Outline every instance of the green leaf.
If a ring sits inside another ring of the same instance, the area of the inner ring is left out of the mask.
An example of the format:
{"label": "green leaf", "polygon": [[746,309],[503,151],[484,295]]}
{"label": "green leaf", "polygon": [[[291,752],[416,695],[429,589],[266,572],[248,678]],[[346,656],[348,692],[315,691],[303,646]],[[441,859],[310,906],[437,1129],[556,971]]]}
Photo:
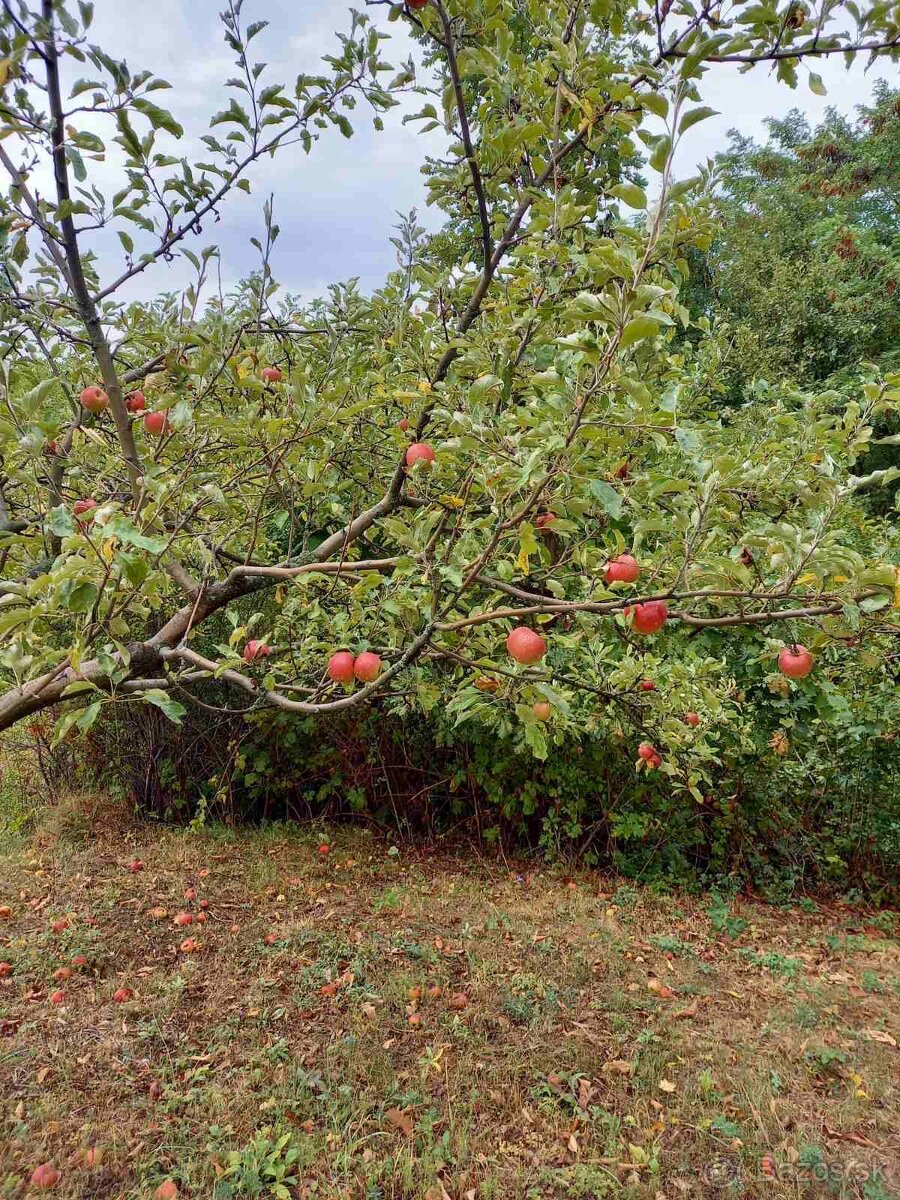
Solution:
{"label": "green leaf", "polygon": [[50,510],[49,517],[49,526],[51,533],[58,537],[65,537],[73,535],[77,526],[70,510],[63,506],[59,506]]}
{"label": "green leaf", "polygon": [[827,95],[827,90],[821,76],[815,72],[810,72],[809,77],[809,86],[811,91],[815,94],[821,96]]}
{"label": "green leaf", "polygon": [[647,198],[643,189],[632,183],[623,182],[610,189],[611,194],[620,199],[631,208],[638,209],[644,209],[647,205]]}
{"label": "green leaf", "polygon": [[659,331],[659,326],[656,320],[646,314],[641,314],[628,322],[623,330],[620,341],[620,348],[624,350],[644,339],[655,335]]}
{"label": "green leaf", "polygon": [[99,590],[96,584],[86,581],[77,584],[69,590],[66,600],[69,610],[74,613],[87,613],[91,611],[99,595]]}
{"label": "green leaf", "polygon": [[687,131],[696,124],[710,117],[718,115],[718,111],[708,106],[704,106],[688,111],[681,119],[678,129],[679,135],[683,135]]}
{"label": "green leaf", "polygon": [[182,718],[187,711],[185,706],[174,700],[163,689],[150,689],[142,693],[142,699],[160,709],[173,723],[180,724]]}
{"label": "green leaf", "polygon": [[595,479],[590,482],[590,491],[598,501],[605,512],[614,520],[618,519],[621,515],[622,509],[622,499],[620,495],[609,483],[601,479]]}

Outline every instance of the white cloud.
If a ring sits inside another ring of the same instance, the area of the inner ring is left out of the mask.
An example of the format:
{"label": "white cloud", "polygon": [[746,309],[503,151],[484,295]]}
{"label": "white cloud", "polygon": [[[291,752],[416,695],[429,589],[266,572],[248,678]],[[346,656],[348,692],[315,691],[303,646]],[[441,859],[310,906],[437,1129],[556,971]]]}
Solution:
{"label": "white cloud", "polygon": [[[371,114],[361,107],[349,114],[357,132],[349,141],[334,130],[327,131],[308,157],[296,146],[252,167],[253,195],[235,193],[224,203],[218,221],[207,220],[196,245],[220,244],[223,278],[232,281],[256,267],[258,259],[248,240],[262,231],[262,199],[275,192],[275,219],[282,228],[273,261],[274,273],[290,291],[309,296],[322,288],[322,281],[359,277],[364,288],[375,288],[396,263],[389,240],[398,211],[425,210],[425,193],[420,168],[426,153],[439,152],[443,140],[438,133],[422,136],[401,121],[415,100],[387,114],[381,134],[372,129]],[[186,125],[189,141],[173,152],[190,154],[213,112],[228,103],[224,80],[236,73],[232,53],[225,44],[218,15],[224,0],[154,0],[150,11],[144,0],[98,4],[93,37],[135,69],[150,68],[173,83],[173,90],[156,96]],[[693,128],[681,148],[678,169],[683,176],[726,144],[729,128],[764,137],[764,117],[785,115],[795,105],[817,120],[831,103],[846,111],[869,98],[878,70],[867,76],[858,64],[848,74],[837,60],[824,60],[817,67],[829,90],[826,99],[809,92],[804,76],[796,93],[776,82],[765,65],[743,75],[727,64],[711,69],[703,84],[703,99],[722,114]],[[256,57],[271,62],[271,78],[292,86],[297,73],[318,73],[321,56],[335,48],[334,29],[347,30],[350,21],[345,3],[324,5],[321,0],[245,0],[243,22],[266,18],[271,24],[251,43]],[[146,271],[122,293],[138,299],[182,286],[191,272],[179,261]],[[386,23],[384,9],[372,9],[381,28],[391,33],[381,56],[396,66],[415,49],[401,22]],[[101,234],[96,246],[105,275],[111,277],[122,269],[122,253],[115,239]],[[103,172],[105,182],[111,177],[114,158]]]}

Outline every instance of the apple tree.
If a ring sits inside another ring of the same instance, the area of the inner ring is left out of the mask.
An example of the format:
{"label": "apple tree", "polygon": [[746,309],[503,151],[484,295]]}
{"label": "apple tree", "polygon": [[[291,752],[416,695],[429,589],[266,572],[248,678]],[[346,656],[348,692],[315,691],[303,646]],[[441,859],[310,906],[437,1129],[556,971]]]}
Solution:
{"label": "apple tree", "polygon": [[[371,703],[517,728],[538,757],[567,730],[612,731],[633,741],[640,771],[663,769],[677,786],[699,795],[696,759],[713,755],[716,725],[739,719],[743,698],[726,668],[723,647],[736,640],[777,689],[816,688],[854,654],[886,673],[900,627],[896,532],[862,514],[858,493],[892,482],[897,469],[855,473],[876,421],[897,408],[900,376],[871,377],[849,398],[774,386],[747,406],[717,409],[706,322],[694,325],[681,297],[691,251],[707,249],[715,232],[709,174],[678,179],[674,155],[711,111],[702,98],[709,71],[774,72],[789,86],[822,87],[815,65],[824,57],[900,56],[897,12],[884,4],[737,2],[722,7],[682,0],[435,0],[356,11],[318,70],[281,84],[259,59],[266,25],[231,0],[221,18],[236,67],[205,135],[184,154],[182,124],[164,105],[167,83],[91,42],[91,3],[8,0],[0,17],[0,172],[4,172],[0,440],[0,730],[57,705],[61,732],[102,722],[109,705],[157,705],[176,721],[212,678],[233,691],[235,707],[322,717]],[[272,272],[278,238],[302,238],[265,204],[258,273],[228,296],[215,291],[215,219],[234,189],[252,189],[255,163],[271,154],[312,157],[321,138],[353,135],[352,119],[381,121],[402,97],[412,121],[445,132],[447,156],[427,163],[428,199],[446,218],[434,235],[409,218],[397,232],[398,267],[372,297],[348,283],[303,308],[278,288]],[[143,305],[123,300],[125,285],[179,257],[195,274],[184,294]],[[406,21],[421,45],[421,62],[387,66],[390,22]],[[667,704],[656,703],[652,676],[666,671]]]}

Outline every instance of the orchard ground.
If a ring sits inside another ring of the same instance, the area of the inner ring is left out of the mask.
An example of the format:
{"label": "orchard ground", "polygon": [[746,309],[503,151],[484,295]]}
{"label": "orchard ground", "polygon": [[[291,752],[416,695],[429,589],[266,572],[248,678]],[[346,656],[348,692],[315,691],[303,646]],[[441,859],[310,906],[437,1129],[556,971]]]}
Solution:
{"label": "orchard ground", "polygon": [[[5,1200],[38,1194],[26,1182],[39,1163],[51,1162],[61,1175],[52,1196],[138,1199],[174,1180],[181,1197],[253,1196],[433,1200],[516,1198],[842,1195],[881,1200],[900,1195],[900,925],[899,916],[807,902],[788,910],[743,897],[727,903],[709,896],[659,895],[619,879],[476,856],[394,846],[367,831],[300,826],[253,831],[175,831],[130,822],[109,802],[84,799],[57,807],[28,836],[6,835],[0,856],[0,903],[12,911],[0,924],[0,958],[13,968],[0,982],[0,1194]],[[52,977],[81,954],[88,962],[61,981]],[[112,1001],[119,988],[132,989],[132,999]]]}

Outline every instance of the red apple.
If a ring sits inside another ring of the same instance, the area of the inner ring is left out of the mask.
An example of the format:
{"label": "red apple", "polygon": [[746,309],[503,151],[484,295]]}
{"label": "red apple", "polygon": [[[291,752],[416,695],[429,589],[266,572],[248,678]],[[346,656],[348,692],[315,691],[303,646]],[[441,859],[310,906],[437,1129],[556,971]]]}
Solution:
{"label": "red apple", "polygon": [[13,968],[11,963],[4,961],[0,963],[0,978],[8,978],[13,972]]}
{"label": "red apple", "polygon": [[50,1163],[45,1163],[38,1166],[32,1173],[30,1179],[30,1183],[31,1187],[41,1190],[49,1190],[55,1188],[60,1179],[60,1172]]}
{"label": "red apple", "polygon": [[191,902],[196,899],[196,889],[192,887],[189,887],[184,890],[183,897],[186,901]]}
{"label": "red apple", "polygon": [[8,905],[0,906],[0,920],[10,920],[12,916],[12,910]]}
{"label": "red apple", "polygon": [[98,507],[97,501],[91,498],[86,499],[78,499],[73,505],[73,513],[76,517],[81,516],[89,512]]}
{"label": "red apple", "polygon": [[318,854],[324,857],[329,855],[331,850],[330,844],[323,843],[318,846]]}
{"label": "red apple", "polygon": [[688,712],[684,719],[686,724],[692,727],[697,727],[700,723],[700,716],[695,712]]}
{"label": "red apple", "polygon": [[428,464],[432,463],[436,458],[435,452],[429,444],[425,443],[414,443],[407,448],[406,457],[406,463],[408,467],[413,467],[416,463],[421,462]]}
{"label": "red apple", "polygon": [[72,975],[72,971],[70,967],[62,967],[53,972],[53,978],[55,982],[62,983],[69,979]]}
{"label": "red apple", "polygon": [[793,644],[782,649],[778,657],[778,668],[786,677],[794,679],[800,679],[809,675],[813,668],[814,662],[813,655],[806,647],[798,644]]}
{"label": "red apple", "polygon": [[381,672],[381,658],[372,651],[365,651],[356,658],[354,664],[354,673],[357,679],[366,683],[374,681]]}
{"label": "red apple", "polygon": [[514,660],[522,664],[535,664],[545,655],[547,648],[546,640],[538,633],[529,627],[525,626],[517,626],[509,634],[506,640],[507,651]]}
{"label": "red apple", "polygon": [[408,8],[415,11],[420,10],[427,6],[428,0],[407,0]]}
{"label": "red apple", "polygon": [[169,431],[170,427],[167,411],[161,410],[145,412],[143,420],[145,429],[148,434],[152,436],[161,436]]}
{"label": "red apple", "polygon": [[88,965],[88,959],[83,955],[75,955],[71,960],[72,966],[76,968],[86,968]]}
{"label": "red apple", "polygon": [[649,761],[649,766],[653,768],[658,768],[661,764],[661,757],[658,752],[655,752],[652,757]]}
{"label": "red apple", "polygon": [[202,944],[192,937],[188,937],[180,943],[180,950],[184,953],[191,953],[198,952]]}
{"label": "red apple", "polygon": [[109,402],[109,398],[106,392],[98,386],[90,386],[83,389],[80,395],[80,402],[83,407],[90,412],[95,413],[100,413],[108,407]]}
{"label": "red apple", "polygon": [[179,1200],[179,1191],[176,1184],[173,1180],[166,1180],[158,1187],[154,1193],[154,1200]]}
{"label": "red apple", "polygon": [[140,873],[143,869],[144,865],[142,861],[138,859],[134,859],[127,865],[127,869],[132,873]]}
{"label": "red apple", "polygon": [[283,377],[283,372],[277,367],[273,366],[263,367],[261,374],[261,379],[267,384],[280,382]]}
{"label": "red apple", "polygon": [[650,761],[656,753],[656,751],[653,745],[646,742],[641,742],[638,748],[638,756],[645,761]]}
{"label": "red apple", "polygon": [[403,432],[407,431],[410,427],[410,423],[408,419],[404,417],[400,419],[397,423],[397,429]]}
{"label": "red apple", "polygon": [[204,924],[208,919],[208,912],[204,910],[200,910],[195,916],[195,923],[200,924]]}
{"label": "red apple", "polygon": [[330,679],[336,682],[347,683],[352,681],[354,677],[354,655],[348,651],[338,651],[328,659],[327,672]]}
{"label": "red apple", "polygon": [[538,528],[543,529],[558,519],[556,514],[551,511],[547,511],[538,515],[535,520],[535,526]]}
{"label": "red apple", "polygon": [[145,394],[139,389],[132,392],[126,397],[125,404],[128,411],[135,414],[144,411],[147,406]]}
{"label": "red apple", "polygon": [[550,719],[552,710],[549,702],[543,701],[538,701],[533,704],[532,711],[537,720],[542,721],[546,721]]}
{"label": "red apple", "polygon": [[173,919],[173,923],[177,926],[181,927],[191,925],[194,919],[192,913],[181,911]]}
{"label": "red apple", "polygon": [[633,583],[638,579],[640,572],[639,564],[633,556],[626,554],[622,554],[609,562],[605,570],[604,577],[607,583],[620,582]]}
{"label": "red apple", "polygon": [[53,933],[61,933],[69,928],[69,921],[65,918],[60,918],[52,923],[51,928]]}
{"label": "red apple", "polygon": [[272,651],[268,644],[260,640],[252,639],[246,643],[243,653],[243,658],[245,662],[249,664],[261,658],[266,658],[270,656]]}
{"label": "red apple", "polygon": [[663,601],[648,601],[642,604],[635,605],[633,611],[633,630],[639,634],[653,634],[659,631],[666,622],[668,614],[667,604]]}
{"label": "red apple", "polygon": [[123,1003],[132,999],[134,994],[131,988],[125,987],[120,987],[113,992],[112,1000],[117,1003]]}
{"label": "red apple", "polygon": [[59,443],[55,440],[49,440],[46,444],[45,453],[49,455],[56,456],[60,454],[60,448]]}
{"label": "red apple", "polygon": [[66,998],[66,992],[63,990],[57,990],[52,993],[49,998],[51,1004],[60,1005],[64,1003]]}
{"label": "red apple", "polygon": [[656,690],[656,685],[654,681],[649,679],[643,680],[638,684],[640,692],[652,692]]}

